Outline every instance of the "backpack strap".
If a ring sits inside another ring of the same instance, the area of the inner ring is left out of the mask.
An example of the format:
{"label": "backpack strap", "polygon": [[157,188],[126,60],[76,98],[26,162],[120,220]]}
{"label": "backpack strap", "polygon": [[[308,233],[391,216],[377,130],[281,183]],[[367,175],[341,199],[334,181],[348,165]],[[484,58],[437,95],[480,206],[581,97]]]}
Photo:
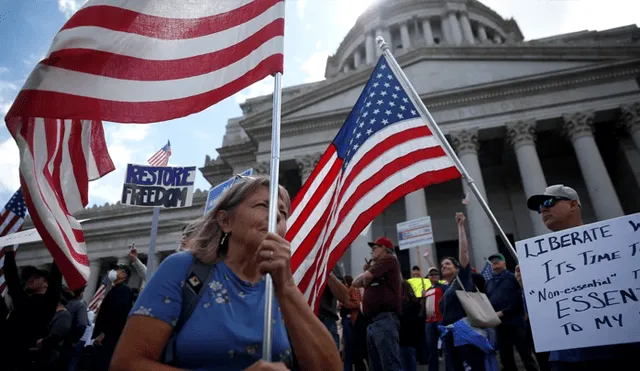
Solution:
{"label": "backpack strap", "polygon": [[176,362],[176,340],[179,333],[194,311],[198,304],[212,275],[215,270],[215,264],[206,264],[194,257],[188,274],[182,287],[182,302],[180,315],[165,348],[163,356],[163,363],[168,364],[172,364]]}

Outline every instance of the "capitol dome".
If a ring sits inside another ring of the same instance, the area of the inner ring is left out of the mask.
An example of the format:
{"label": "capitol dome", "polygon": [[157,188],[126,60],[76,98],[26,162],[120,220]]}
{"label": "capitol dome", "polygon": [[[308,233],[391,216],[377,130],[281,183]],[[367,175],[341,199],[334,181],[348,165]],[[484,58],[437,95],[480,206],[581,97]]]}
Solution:
{"label": "capitol dome", "polygon": [[325,77],[330,78],[374,63],[381,53],[375,42],[376,36],[382,36],[395,54],[400,55],[416,49],[446,45],[497,44],[521,42],[524,38],[515,20],[511,19],[506,20],[490,8],[475,0],[378,0],[361,15],[341,43],[336,53],[327,59]]}

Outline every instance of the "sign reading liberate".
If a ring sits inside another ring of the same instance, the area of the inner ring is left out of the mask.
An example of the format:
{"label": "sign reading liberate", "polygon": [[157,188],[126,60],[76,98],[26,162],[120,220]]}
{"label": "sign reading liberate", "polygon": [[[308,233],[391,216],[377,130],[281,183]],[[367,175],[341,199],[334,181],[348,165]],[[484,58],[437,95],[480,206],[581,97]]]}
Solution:
{"label": "sign reading liberate", "polygon": [[523,288],[533,333],[536,352],[635,342],[640,341],[640,214],[634,214],[553,233],[517,242],[517,249],[523,280]]}
{"label": "sign reading liberate", "polygon": [[196,167],[162,167],[128,164],[121,199],[121,203],[126,205],[146,207],[178,208],[191,206],[192,204]]}

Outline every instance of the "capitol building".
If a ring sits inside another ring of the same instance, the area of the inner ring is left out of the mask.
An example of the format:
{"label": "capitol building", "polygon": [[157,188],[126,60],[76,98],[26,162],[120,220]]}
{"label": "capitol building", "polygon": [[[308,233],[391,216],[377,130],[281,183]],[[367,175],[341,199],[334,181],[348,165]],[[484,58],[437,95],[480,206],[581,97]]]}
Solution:
{"label": "capitol building", "polygon": [[[602,31],[582,31],[526,41],[515,19],[505,19],[477,0],[380,0],[361,15],[332,56],[327,57],[324,81],[285,88],[282,93],[282,128],[280,181],[294,197],[344,122],[367,81],[381,53],[374,40],[378,35],[383,37],[481,191],[509,238],[513,242],[548,232],[537,213],[529,211],[525,204],[528,196],[542,191],[549,185],[561,183],[575,188],[581,196],[585,224],[640,211],[640,31],[635,24]],[[347,272],[357,275],[370,251],[365,242],[384,235],[397,242],[396,223],[430,215],[435,244],[398,253],[405,275],[426,250],[434,263],[445,256],[457,256],[456,210],[466,212],[473,265],[482,270],[486,257],[498,251],[509,254],[474,196],[469,194],[467,204],[461,203],[467,192],[462,180],[454,180],[415,192],[394,203],[375,219],[370,228],[350,246],[342,259]],[[84,298],[90,298],[110,263],[128,262],[127,247],[134,240],[143,259],[161,260],[177,249],[183,224],[202,215],[207,191],[196,191],[192,207],[161,211],[155,256],[147,257],[152,210],[118,205],[91,206],[76,215],[77,220],[90,219],[83,223],[92,273]],[[272,96],[261,96],[241,104],[243,116],[229,119],[217,159],[207,156],[199,171],[214,186],[251,167],[261,173],[269,172]],[[51,256],[40,242],[19,247],[18,265],[41,265],[51,263]],[[129,284],[133,287],[140,285],[141,278],[134,274]]]}

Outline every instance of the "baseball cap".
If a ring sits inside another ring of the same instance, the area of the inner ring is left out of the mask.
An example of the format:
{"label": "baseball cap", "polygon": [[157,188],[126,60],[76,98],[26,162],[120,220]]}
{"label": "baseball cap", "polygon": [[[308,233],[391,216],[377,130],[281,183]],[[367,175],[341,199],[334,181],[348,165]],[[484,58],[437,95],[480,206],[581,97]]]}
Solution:
{"label": "baseball cap", "polygon": [[438,274],[439,274],[439,270],[435,267],[430,267],[428,270],[428,274],[432,273],[433,272],[437,273]]}
{"label": "baseball cap", "polygon": [[379,237],[374,242],[370,242],[367,244],[371,247],[378,246],[382,246],[388,249],[393,250],[394,250],[394,246],[392,241],[389,239],[385,237]]}
{"label": "baseball cap", "polygon": [[505,261],[506,260],[503,254],[499,253],[497,253],[488,257],[489,262],[490,261],[495,258],[497,258],[503,261]]}
{"label": "baseball cap", "polygon": [[579,206],[581,206],[580,200],[578,194],[573,188],[565,186],[561,184],[558,184],[547,187],[544,194],[540,194],[531,196],[527,201],[527,206],[530,210],[537,211],[542,203],[548,199],[554,197],[564,198],[564,199],[577,201]]}

